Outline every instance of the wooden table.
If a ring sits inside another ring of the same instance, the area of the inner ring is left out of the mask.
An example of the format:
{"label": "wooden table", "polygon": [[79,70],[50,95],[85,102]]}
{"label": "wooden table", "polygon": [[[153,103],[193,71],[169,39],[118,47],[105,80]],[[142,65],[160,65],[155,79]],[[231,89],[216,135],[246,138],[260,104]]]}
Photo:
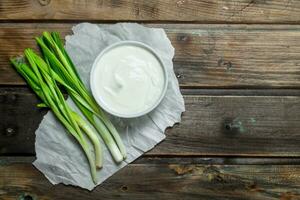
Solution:
{"label": "wooden table", "polygon": [[[83,200],[90,199],[240,199],[274,199],[287,200],[300,199],[300,4],[299,0],[179,0],[175,1],[169,0],[64,0],[0,0],[0,131],[0,200],[20,199],[18,200],[44,199]],[[84,21],[99,23],[113,23],[126,21],[143,23],[147,26],[164,28],[176,50],[174,66],[186,104],[186,111],[182,118],[182,123],[166,131],[167,139],[144,156],[115,174],[92,192],[64,185],[53,186],[31,163],[34,159],[34,133],[46,111],[36,108],[38,100],[8,63],[9,56],[21,54],[24,48],[36,46],[33,38],[45,30],[58,30],[64,35],[71,33],[70,28],[75,24]]]}

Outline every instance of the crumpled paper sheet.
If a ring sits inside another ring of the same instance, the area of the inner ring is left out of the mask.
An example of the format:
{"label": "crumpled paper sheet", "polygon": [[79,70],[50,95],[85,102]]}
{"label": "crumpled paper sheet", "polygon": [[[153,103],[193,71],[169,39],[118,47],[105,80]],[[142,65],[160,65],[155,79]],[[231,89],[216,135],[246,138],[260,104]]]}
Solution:
{"label": "crumpled paper sheet", "polygon": [[[89,87],[89,74],[93,63],[98,54],[107,46],[119,41],[126,40],[132,40],[142,42],[152,47],[161,56],[162,60],[167,67],[169,79],[167,92],[160,105],[153,111],[145,116],[133,119],[123,119],[111,116],[111,118],[116,126],[126,147],[128,155],[127,159],[117,166],[113,160],[108,150],[102,141],[102,145],[104,154],[104,165],[102,169],[97,172],[98,185],[119,170],[151,149],[165,138],[164,130],[168,127],[170,127],[181,120],[181,113],[185,111],[184,101],[179,89],[178,81],[174,73],[172,59],[174,55],[174,50],[163,29],[155,28],[149,28],[133,23],[121,23],[113,25],[99,25],[87,23],[81,23],[72,28],[74,34],[66,37],[66,49],[73,61],[84,83]],[[62,183],[68,185],[78,186],[86,189],[91,190],[96,186],[91,179],[89,166],[85,156],[76,141],[68,134],[64,128],[50,110],[44,117],[36,132],[36,138],[35,147],[37,159],[32,164],[43,173],[52,184]],[[70,98],[67,101],[75,111],[80,112]]]}

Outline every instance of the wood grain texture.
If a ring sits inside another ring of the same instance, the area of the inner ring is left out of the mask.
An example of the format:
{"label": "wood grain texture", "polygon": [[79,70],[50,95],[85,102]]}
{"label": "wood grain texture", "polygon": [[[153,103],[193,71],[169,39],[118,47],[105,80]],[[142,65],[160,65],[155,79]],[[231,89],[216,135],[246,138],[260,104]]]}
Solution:
{"label": "wood grain texture", "polygon": [[[12,88],[10,89],[0,90],[0,114],[1,112],[0,119],[3,121],[0,124],[0,134],[2,144],[0,144],[0,153],[3,154],[9,153],[13,154],[17,153],[21,155],[28,153],[28,150],[34,148],[35,137],[34,133],[47,110],[36,109],[36,105],[40,101],[32,94],[22,90]],[[11,147],[7,149],[7,143],[10,143]],[[22,134],[24,133],[33,133],[31,134]]]}
{"label": "wood grain texture", "polygon": [[300,199],[300,165],[205,165],[197,163],[191,164],[153,164],[145,162],[144,164],[130,164],[111,177],[91,192],[77,188],[60,185],[52,186],[44,176],[28,162],[18,162],[18,157],[12,161],[0,163],[0,199],[3,200],[25,199],[31,197],[35,199],[45,200],[56,199],[72,200],[81,199],[144,199],[207,199],[211,200],[218,199],[232,199],[271,200],[275,199],[286,200],[295,200]]}
{"label": "wood grain texture", "polygon": [[202,0],[153,0],[155,1],[141,0],[137,1],[133,0],[121,0],[117,1],[113,0],[65,0],[63,4],[58,0],[1,0],[0,7],[0,20],[78,20],[85,21],[89,20],[106,21],[159,21],[211,23],[299,23],[300,1],[280,0],[235,0],[231,1],[223,0],[212,0],[208,1]]}
{"label": "wood grain texture", "polygon": [[[0,170],[0,200],[33,200],[120,199],[207,199],[212,200],[217,199],[300,200],[300,26],[300,1],[294,0],[155,0],[64,0],[0,0]],[[123,21],[144,22],[146,26],[164,28],[175,49],[174,68],[185,97],[186,109],[180,124],[166,131],[167,138],[154,149],[115,174],[92,192],[77,188],[60,185],[54,186],[39,172],[32,165],[34,151],[35,131],[47,110],[39,109],[34,106],[40,101],[27,89],[21,86],[25,84],[8,63],[9,57],[21,54],[24,48],[35,47],[34,37],[40,35],[43,30],[58,31],[64,36],[71,33],[71,27],[82,20],[97,23],[111,23]]]}
{"label": "wood grain texture", "polygon": [[[147,155],[156,156],[161,155],[188,156],[193,155],[198,156],[202,155],[237,156],[287,156],[291,157],[300,156],[300,148],[299,144],[300,140],[300,96],[220,96],[198,95],[185,95],[186,112],[182,115],[182,122],[173,128],[166,131],[167,138],[153,150],[147,153]],[[37,101],[35,96],[25,91],[2,89],[0,93],[1,106],[0,104],[1,116],[0,125],[2,132],[0,136],[0,154],[34,154],[34,131],[42,118],[44,111],[40,112],[35,106]]]}
{"label": "wood grain texture", "polygon": [[[300,26],[296,25],[292,26],[284,26],[241,25],[180,25],[182,24],[162,25],[148,24],[148,26],[165,28],[166,31],[175,49],[174,65],[181,87],[186,88],[300,88]],[[55,30],[60,31],[64,35],[71,32],[70,28],[73,24],[15,24],[5,23],[0,25],[0,42],[2,46],[0,49],[0,85],[22,85],[25,83],[14,70],[8,61],[11,56],[20,55],[25,48],[30,47],[36,47],[34,37],[40,35],[43,30]]]}
{"label": "wood grain texture", "polygon": [[[196,164],[211,165],[300,165],[300,157],[241,157],[229,156],[225,157],[215,156],[214,157],[200,156],[187,157],[179,156],[155,156],[143,155],[137,159],[132,163],[137,164],[175,164],[188,165],[188,164],[192,165]],[[33,156],[23,156],[17,155],[19,156],[0,156],[0,165],[9,164],[11,163],[16,164],[25,164],[34,162],[37,158]]]}

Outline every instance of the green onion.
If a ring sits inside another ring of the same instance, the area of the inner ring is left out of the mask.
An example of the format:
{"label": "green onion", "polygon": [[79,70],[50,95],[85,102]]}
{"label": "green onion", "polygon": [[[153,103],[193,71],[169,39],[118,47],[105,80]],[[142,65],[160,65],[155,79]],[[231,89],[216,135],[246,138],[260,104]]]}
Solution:
{"label": "green onion", "polygon": [[[33,90],[40,98],[43,102],[41,106],[45,107],[49,107],[64,126],[68,131],[77,141],[81,146],[88,160],[90,167],[91,175],[93,180],[95,184],[97,183],[96,174],[96,167],[102,167],[102,152],[99,140],[94,132],[84,120],[68,106],[61,92],[56,83],[54,78],[51,74],[47,74],[43,73],[40,69],[41,66],[51,68],[46,63],[36,59],[37,55],[30,49],[26,49],[24,53],[30,65],[27,65],[24,59],[12,58],[11,62],[16,69],[25,79],[29,85]],[[95,161],[93,154],[88,145],[86,137],[83,135],[82,130],[86,134],[91,141],[94,146],[95,150]]]}
{"label": "green onion", "polygon": [[[91,175],[95,184],[97,183],[96,174],[96,169],[102,167],[102,149],[97,135],[85,120],[78,114],[72,110],[66,102],[58,85],[63,86],[76,105],[88,121],[92,124],[99,134],[108,148],[114,160],[118,163],[126,159],[126,149],[116,129],[106,114],[98,105],[88,90],[84,85],[72,61],[63,46],[62,40],[57,32],[44,32],[42,36],[35,38],[42,51],[44,57],[41,57],[31,49],[24,50],[25,58],[12,58],[11,62],[19,74],[22,75],[28,84],[42,101],[36,106],[50,108],[59,120],[80,145],[85,154],[90,166]],[[91,141],[93,148],[90,148],[87,140]]]}
{"label": "green onion", "polygon": [[79,76],[76,70],[74,65],[64,48],[62,42],[58,33],[56,32],[48,33],[50,32],[44,32],[42,37],[36,38],[36,40],[42,51],[45,59],[49,64],[52,69],[48,70],[44,67],[42,70],[46,73],[50,73],[50,72],[54,74],[54,79],[59,83],[64,86],[70,96],[80,110],[89,121],[96,129],[104,141],[108,148],[115,161],[119,163],[126,158],[126,150],[124,145],[116,129],[109,119],[105,113],[98,105],[90,93],[84,85]]}

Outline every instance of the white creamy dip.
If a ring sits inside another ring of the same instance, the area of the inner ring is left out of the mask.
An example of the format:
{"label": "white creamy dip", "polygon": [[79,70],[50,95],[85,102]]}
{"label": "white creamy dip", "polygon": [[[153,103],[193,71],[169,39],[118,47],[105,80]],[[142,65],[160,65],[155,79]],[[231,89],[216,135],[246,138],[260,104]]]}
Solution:
{"label": "white creamy dip", "polygon": [[157,103],[161,96],[165,87],[165,73],[162,65],[156,56],[150,51],[144,48],[134,45],[127,44],[114,47],[103,54],[98,61],[94,64],[93,77],[93,94],[99,98],[105,109],[119,116],[129,116],[144,112],[152,107]]}

